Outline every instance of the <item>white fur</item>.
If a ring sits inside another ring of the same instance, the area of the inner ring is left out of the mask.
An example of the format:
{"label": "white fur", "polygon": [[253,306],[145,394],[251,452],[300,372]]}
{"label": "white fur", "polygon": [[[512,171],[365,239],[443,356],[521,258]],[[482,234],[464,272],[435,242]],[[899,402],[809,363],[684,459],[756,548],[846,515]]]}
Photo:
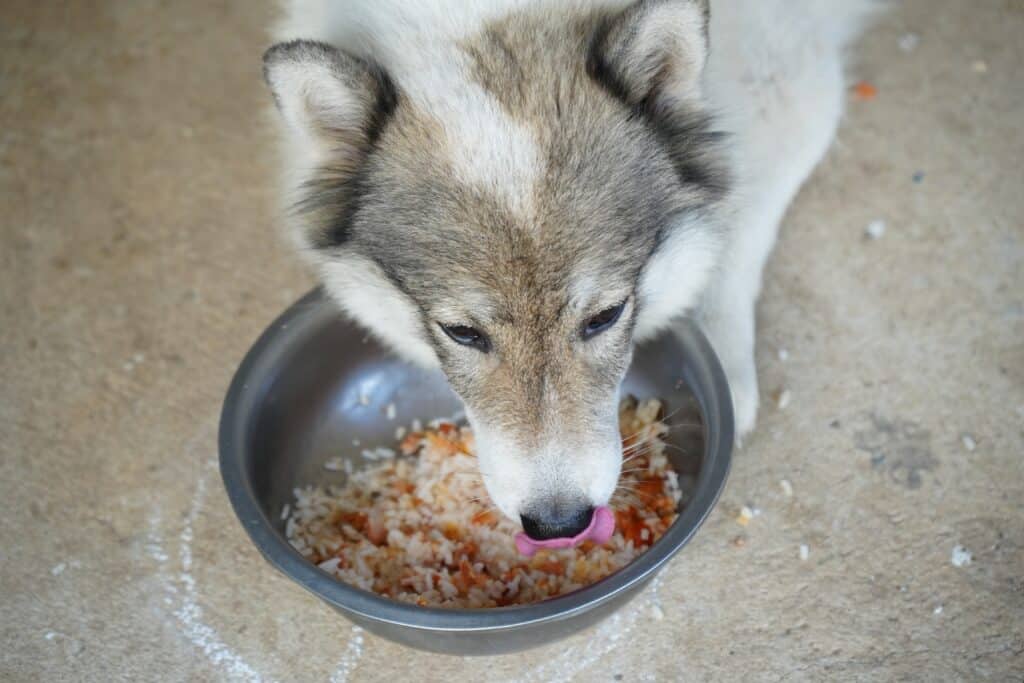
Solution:
{"label": "white fur", "polygon": [[402,356],[425,367],[436,367],[439,361],[433,348],[420,333],[422,326],[418,307],[390,282],[377,264],[363,257],[348,254],[343,257],[330,260],[314,257],[327,291],[350,316],[368,327]]}
{"label": "white fur", "polygon": [[652,7],[643,16],[633,37],[627,60],[629,70],[643,76],[648,83],[658,77],[665,62],[665,56],[669,56],[673,66],[671,74],[673,81],[666,89],[672,97],[682,100],[697,100],[700,94],[700,75],[704,67],[707,47],[702,28],[704,20],[701,9],[696,3],[676,2],[667,2]]}
{"label": "white fur", "polygon": [[[524,454],[514,439],[495,425],[477,419],[467,407],[467,417],[474,428],[480,469],[490,497],[502,512],[513,519],[518,519],[523,510],[532,502],[566,493],[583,495],[593,506],[604,505],[609,501],[617,485],[622,459],[621,444],[617,428],[617,413],[618,396],[609,406],[608,429],[581,436],[565,430],[552,429],[536,451]],[[566,458],[566,453],[573,453],[571,458]]]}
{"label": "white fur", "polygon": [[699,318],[722,362],[732,388],[738,435],[744,434],[754,427],[758,404],[758,385],[754,362],[755,304],[760,292],[764,266],[776,239],[780,220],[795,193],[828,148],[841,117],[844,88],[842,58],[847,41],[853,37],[876,4],[868,0],[760,0],[754,3],[712,2],[710,33],[712,48],[704,78],[704,90],[725,129],[731,134],[737,180],[730,234],[714,278],[703,296]]}
{"label": "white fur", "polygon": [[643,341],[668,327],[679,313],[694,308],[698,302],[698,297],[712,275],[722,246],[722,237],[691,219],[684,219],[684,224],[679,226],[647,263],[639,287],[640,305],[634,334],[637,341]]}
{"label": "white fur", "polygon": [[[312,136],[313,132],[325,125],[341,129],[355,129],[362,125],[366,114],[365,105],[346,87],[333,74],[328,63],[290,63],[285,61],[267,73],[272,89],[279,94],[279,104],[284,121],[300,136]],[[311,145],[317,142],[315,138],[310,140]]]}
{"label": "white fur", "polygon": [[461,183],[468,186],[485,188],[520,217],[524,225],[532,225],[534,213],[531,201],[537,179],[544,176],[544,163],[532,133],[527,127],[511,120],[491,97],[475,84],[467,84],[467,91],[457,104],[452,101],[434,103],[431,112],[446,126],[450,158],[454,172]]}

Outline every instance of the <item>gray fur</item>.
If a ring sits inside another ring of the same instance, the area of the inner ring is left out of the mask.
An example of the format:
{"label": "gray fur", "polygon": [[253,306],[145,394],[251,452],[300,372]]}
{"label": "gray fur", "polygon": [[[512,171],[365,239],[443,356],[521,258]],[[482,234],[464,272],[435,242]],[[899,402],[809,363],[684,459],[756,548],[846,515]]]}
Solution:
{"label": "gray fur", "polygon": [[[491,188],[457,181],[448,152],[458,134],[402,93],[402,82],[389,86],[394,98],[380,98],[381,83],[392,83],[384,73],[360,80],[360,101],[394,105],[365,119],[382,123],[373,134],[361,134],[357,165],[347,151],[339,163],[328,160],[305,187],[299,206],[314,212],[307,224],[307,240],[328,261],[359,257],[374,262],[420,314],[418,333],[430,342],[451,383],[477,420],[510,439],[524,455],[545,452],[553,444],[593,444],[595,439],[618,451],[616,389],[630,361],[639,282],[651,255],[668,237],[668,231],[696,223],[681,218],[709,214],[726,193],[726,176],[716,134],[697,102],[663,97],[667,82],[659,71],[639,74],[628,41],[632,24],[645,19],[645,12],[545,8],[508,15],[458,44],[473,80],[497,101],[508,117],[529,131],[541,155],[542,174],[529,192],[528,211],[517,210]],[[551,461],[534,473],[532,506],[539,496],[584,499],[583,491],[567,490],[562,468],[571,466],[572,452],[561,452],[562,464]],[[590,316],[625,299],[628,305],[621,321],[594,340],[582,340],[581,327]],[[439,324],[469,325],[485,332],[493,349],[486,354],[452,344]],[[580,281],[593,281],[597,289],[581,302],[572,297]]]}

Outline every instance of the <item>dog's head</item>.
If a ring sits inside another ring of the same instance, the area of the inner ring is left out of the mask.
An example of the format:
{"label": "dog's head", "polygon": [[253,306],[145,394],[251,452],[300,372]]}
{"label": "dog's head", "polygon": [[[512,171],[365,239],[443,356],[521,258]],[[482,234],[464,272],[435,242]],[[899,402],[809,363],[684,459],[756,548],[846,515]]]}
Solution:
{"label": "dog's head", "polygon": [[634,341],[661,327],[693,303],[713,266],[719,241],[712,217],[725,185],[716,139],[701,108],[699,82],[706,51],[706,5],[694,0],[652,0],[605,12],[556,9],[510,15],[451,42],[407,46],[421,61],[417,68],[388,69],[368,57],[343,53],[324,44],[301,41],[276,45],[265,54],[266,76],[288,127],[291,183],[297,189],[295,223],[299,244],[317,263],[328,291],[349,313],[411,359],[441,367],[464,402],[477,439],[481,471],[494,502],[537,538],[572,535],[589,521],[591,508],[608,502],[616,487],[622,458],[617,419],[618,387],[630,362]]}

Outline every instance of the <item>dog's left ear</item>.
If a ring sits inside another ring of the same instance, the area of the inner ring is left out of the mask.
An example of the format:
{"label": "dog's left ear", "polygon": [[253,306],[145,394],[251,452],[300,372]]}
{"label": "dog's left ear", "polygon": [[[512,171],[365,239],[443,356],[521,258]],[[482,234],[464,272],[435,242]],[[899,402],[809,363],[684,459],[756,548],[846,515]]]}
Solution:
{"label": "dog's left ear", "polygon": [[592,76],[630,105],[651,104],[670,107],[675,103],[696,101],[700,96],[700,81],[708,50],[707,28],[709,17],[708,0],[640,0],[618,14],[606,19],[595,33],[588,61],[588,68]]}

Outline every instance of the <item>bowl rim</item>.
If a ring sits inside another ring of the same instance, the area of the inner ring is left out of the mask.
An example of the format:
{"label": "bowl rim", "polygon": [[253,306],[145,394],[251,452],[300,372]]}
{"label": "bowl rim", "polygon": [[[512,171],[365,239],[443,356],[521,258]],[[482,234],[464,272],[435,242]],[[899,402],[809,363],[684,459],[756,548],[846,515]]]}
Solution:
{"label": "bowl rim", "polygon": [[[691,539],[710,513],[723,490],[729,473],[734,438],[733,407],[724,372],[707,339],[692,320],[684,319],[674,329],[682,348],[697,352],[681,359],[680,375],[684,377],[699,404],[705,426],[703,460],[694,495],[675,522],[656,543],[634,561],[609,576],[569,594],[526,605],[489,608],[458,608],[424,607],[387,598],[336,579],[302,557],[274,527],[273,522],[264,515],[246,475],[245,446],[251,408],[259,397],[261,384],[249,380],[292,342],[309,318],[328,315],[345,316],[318,286],[291,305],[263,332],[245,356],[234,375],[225,398],[220,419],[218,439],[220,472],[233,509],[250,538],[267,561],[280,572],[337,609],[372,621],[432,631],[469,632],[508,630],[536,623],[566,619],[611,600],[648,579]],[[719,429],[713,432],[708,428],[710,415],[718,420]]]}

